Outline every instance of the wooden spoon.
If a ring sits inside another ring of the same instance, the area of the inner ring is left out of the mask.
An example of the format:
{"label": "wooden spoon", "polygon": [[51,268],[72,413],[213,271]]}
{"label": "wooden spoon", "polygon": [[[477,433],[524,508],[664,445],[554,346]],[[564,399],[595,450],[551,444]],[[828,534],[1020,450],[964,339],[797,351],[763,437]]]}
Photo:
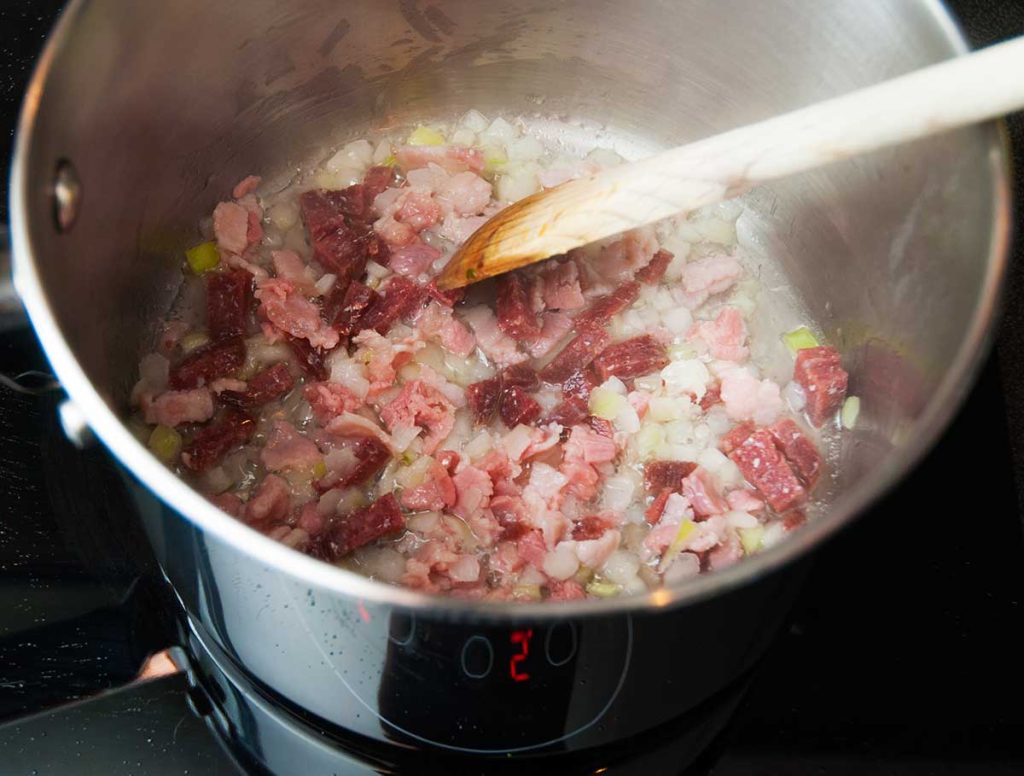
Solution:
{"label": "wooden spoon", "polygon": [[456,288],[521,267],[626,230],[739,195],[755,185],[864,153],[999,116],[1024,107],[1024,36],[871,87],[629,163],[531,195],[507,207],[478,229],[455,253],[436,281],[440,289]]}

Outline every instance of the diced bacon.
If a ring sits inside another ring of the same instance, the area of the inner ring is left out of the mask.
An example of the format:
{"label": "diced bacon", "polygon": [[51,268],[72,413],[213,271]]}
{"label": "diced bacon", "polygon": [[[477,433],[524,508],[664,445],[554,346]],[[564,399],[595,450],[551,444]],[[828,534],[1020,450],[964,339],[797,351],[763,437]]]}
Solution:
{"label": "diced bacon", "polygon": [[434,225],[441,219],[442,214],[440,205],[434,200],[429,190],[424,190],[417,187],[412,187],[404,190],[398,201],[398,207],[393,216],[397,222],[407,225],[418,233]]}
{"label": "diced bacon", "polygon": [[586,598],[586,592],[580,583],[572,579],[561,581],[553,581],[548,584],[549,594],[549,600],[562,601],[580,600]]}
{"label": "diced bacon", "polygon": [[343,386],[333,382],[313,382],[306,385],[304,389],[304,396],[311,406],[315,418],[321,425],[325,426],[336,417],[344,413],[354,412],[362,406],[363,402]]}
{"label": "diced bacon", "polygon": [[527,355],[518,351],[516,341],[502,332],[498,325],[498,321],[493,312],[485,306],[478,306],[465,311],[463,317],[473,331],[478,346],[485,356],[500,367],[508,366],[519,363],[527,359]]}
{"label": "diced bacon", "polygon": [[172,427],[185,423],[203,423],[213,416],[213,400],[210,390],[205,387],[181,391],[167,391],[150,400],[144,400],[142,405],[145,422],[149,424],[159,424]]}
{"label": "diced bacon", "polygon": [[744,368],[732,368],[722,376],[720,392],[727,415],[734,420],[752,420],[759,425],[773,422],[781,413],[784,405],[778,385],[768,379],[759,380]]}
{"label": "diced bacon", "polygon": [[465,518],[487,507],[494,490],[491,477],[487,472],[473,466],[465,466],[452,476],[457,495],[456,503],[452,508],[452,512],[461,517]]}
{"label": "diced bacon", "polygon": [[326,354],[323,349],[311,345],[308,340],[285,335],[285,341],[297,359],[300,366],[304,373],[316,380],[325,380],[328,374],[328,370],[325,362]]}
{"label": "diced bacon", "polygon": [[469,171],[464,171],[456,174],[447,179],[437,191],[437,197],[442,206],[460,216],[474,216],[482,212],[490,202],[492,191],[491,184],[474,173]]}
{"label": "diced bacon", "polygon": [[572,530],[572,539],[579,541],[586,541],[596,539],[602,536],[605,532],[614,527],[615,524],[604,515],[588,515],[577,521]]}
{"label": "diced bacon", "polygon": [[722,513],[728,510],[728,502],[721,496],[707,471],[699,467],[683,480],[682,494],[690,503],[696,515],[704,517]]}
{"label": "diced bacon", "polygon": [[272,257],[277,277],[290,281],[295,287],[308,295],[315,295],[315,284],[317,279],[311,267],[309,267],[297,253],[291,250],[277,250],[272,252]]}
{"label": "diced bacon", "polygon": [[311,468],[324,459],[315,443],[298,432],[293,425],[285,421],[277,420],[274,425],[260,454],[260,458],[265,467],[272,472],[287,469],[302,469]]}
{"label": "diced bacon", "polygon": [[623,380],[638,377],[659,371],[669,363],[665,346],[650,335],[642,335],[608,346],[594,360],[594,365],[603,382],[613,375]]}
{"label": "diced bacon", "polygon": [[320,535],[327,526],[327,522],[324,516],[319,513],[317,500],[311,500],[302,506],[299,510],[295,519],[296,527],[304,531],[311,537],[316,537]]}
{"label": "diced bacon", "polygon": [[714,359],[738,362],[745,361],[750,354],[746,344],[748,333],[742,313],[736,307],[726,306],[721,309],[713,321],[699,321],[693,325],[687,335],[688,341],[696,343],[698,355],[705,355],[709,352]]}
{"label": "diced bacon", "polygon": [[465,242],[475,232],[487,222],[488,217],[483,216],[459,217],[449,213],[444,219],[440,227],[437,231],[440,236],[457,244]]}
{"label": "diced bacon", "polygon": [[540,405],[522,388],[516,385],[510,385],[503,388],[499,401],[499,413],[502,420],[508,428],[513,428],[518,424],[531,425],[539,419],[542,411]]}
{"label": "diced bacon", "polygon": [[646,522],[652,525],[658,523],[665,509],[669,497],[674,491],[670,488],[663,488],[658,494],[650,505],[645,511],[644,515]]}
{"label": "diced bacon", "polygon": [[328,271],[336,275],[339,288],[346,287],[348,283],[362,276],[368,260],[376,253],[380,251],[376,236],[360,225],[355,227],[343,223],[338,228],[324,236],[313,241],[313,258]]}
{"label": "diced bacon", "polygon": [[413,511],[439,511],[456,503],[457,498],[456,487],[453,480],[448,471],[441,463],[436,461],[431,464],[424,482],[402,492],[401,499],[402,506]]}
{"label": "diced bacon", "polygon": [[435,281],[431,280],[424,288],[427,295],[445,307],[452,308],[465,297],[465,288],[452,289],[443,291],[438,288]]}
{"label": "diced bacon", "polygon": [[259,407],[269,402],[282,397],[290,391],[294,384],[294,378],[286,363],[280,362],[259,372],[250,379],[248,383],[244,383],[232,389],[218,392],[220,402],[244,409],[251,409]]}
{"label": "diced bacon", "polygon": [[324,311],[327,319],[338,332],[340,337],[350,337],[362,329],[361,321],[367,309],[379,303],[381,298],[377,292],[358,281],[353,281],[343,290],[336,286],[324,304]]}
{"label": "diced bacon", "polygon": [[313,190],[303,193],[299,199],[302,218],[310,238],[310,242],[314,244],[347,225],[352,221],[363,222],[369,218],[369,203],[372,199],[365,187],[357,184],[342,190]]}
{"label": "diced bacon", "polygon": [[553,262],[540,273],[539,278],[542,283],[542,292],[544,304],[549,310],[573,310],[583,307],[585,301],[580,288],[578,269],[576,263],[569,261]]}
{"label": "diced bacon", "polygon": [[461,460],[461,456],[456,452],[452,450],[442,450],[435,456],[437,461],[451,474],[455,472]]}
{"label": "diced bacon", "polygon": [[567,427],[575,425],[586,420],[589,415],[589,409],[586,402],[575,398],[570,398],[561,402],[553,408],[546,418],[546,422],[555,423]]}
{"label": "diced bacon", "polygon": [[769,430],[763,429],[753,433],[737,448],[728,456],[736,464],[745,478],[765,499],[776,512],[783,512],[805,502],[808,495],[776,445]]}
{"label": "diced bacon", "polygon": [[600,381],[592,368],[585,368],[574,372],[562,383],[563,391],[563,395],[567,398],[571,398],[586,403],[589,399],[590,394],[592,390]]}
{"label": "diced bacon", "polygon": [[370,420],[354,413],[346,412],[331,420],[324,428],[330,434],[341,437],[355,438],[372,437],[381,442],[389,451],[393,450],[392,440],[377,424]]}
{"label": "diced bacon", "polygon": [[341,474],[336,484],[341,487],[350,487],[364,483],[381,471],[391,458],[390,445],[381,440],[377,435],[359,437],[351,448],[356,461],[355,466],[350,470]]}
{"label": "diced bacon", "polygon": [[483,152],[478,149],[474,149],[458,146],[406,146],[398,146],[395,152],[396,161],[403,170],[407,171],[428,166],[430,164],[437,164],[449,173],[456,173],[467,171],[479,172],[484,169],[485,163]]}
{"label": "diced bacon", "polygon": [[479,561],[475,556],[469,555],[461,555],[457,561],[449,566],[448,574],[452,581],[458,583],[470,583],[478,581],[481,570]]}
{"label": "diced bacon", "polygon": [[627,282],[609,294],[596,298],[590,306],[574,319],[574,324],[577,329],[592,325],[603,326],[615,315],[630,307],[639,298],[640,284],[636,282]]}
{"label": "diced bacon", "polygon": [[803,387],[806,398],[806,411],[813,424],[817,427],[822,426],[841,406],[845,398],[848,385],[848,373],[841,367],[841,356],[835,347],[817,347],[799,350],[797,354],[794,371],[794,380]]}
{"label": "diced bacon", "polygon": [[389,247],[392,253],[399,248],[415,243],[418,238],[417,233],[411,226],[398,221],[391,215],[387,215],[374,222],[373,227],[374,231]]}
{"label": "diced bacon", "polygon": [[209,383],[218,378],[231,375],[244,365],[246,354],[245,345],[241,338],[236,337],[205,345],[188,354],[181,362],[171,368],[169,374],[169,383],[171,388],[176,389],[196,388]]}
{"label": "diced bacon", "polygon": [[386,494],[369,506],[355,511],[343,517],[331,528],[327,540],[327,548],[330,559],[336,560],[373,541],[401,530],[405,524],[398,502],[392,494]]}
{"label": "diced bacon", "polygon": [[573,328],[573,320],[563,312],[544,312],[541,318],[541,329],[537,337],[530,341],[523,344],[532,358],[542,358],[550,352]]}
{"label": "diced bacon", "polygon": [[523,276],[517,273],[502,275],[497,282],[496,299],[496,308],[498,325],[504,333],[515,340],[529,340],[537,337],[541,331],[541,325],[532,304],[529,283]]}
{"label": "diced bacon", "polygon": [[684,264],[682,276],[683,287],[690,303],[690,307],[694,308],[706,301],[708,297],[728,290],[742,275],[742,267],[733,255],[711,255]]}
{"label": "diced bacon", "polygon": [[260,176],[249,175],[240,181],[234,188],[232,192],[233,198],[237,200],[242,198],[249,194],[253,193],[258,187],[262,180]]}
{"label": "diced bacon", "polygon": [[618,282],[630,280],[643,268],[649,264],[658,248],[652,230],[644,228],[627,231],[622,238],[602,248],[598,256],[592,263],[593,269],[602,277]]}
{"label": "diced bacon", "polygon": [[430,455],[449,434],[454,426],[454,407],[441,393],[421,380],[415,380],[404,385],[397,397],[381,409],[380,416],[392,433],[399,429],[423,428],[427,433],[423,441],[423,453]]}
{"label": "diced bacon", "polygon": [[592,499],[597,494],[597,487],[600,481],[600,474],[595,467],[582,461],[564,460],[558,470],[567,479],[566,491],[584,501]]}
{"label": "diced bacon", "polygon": [[232,516],[239,519],[243,517],[245,506],[236,493],[229,492],[222,493],[210,496],[208,500],[223,511]]}
{"label": "diced bacon", "polygon": [[382,297],[369,306],[360,320],[359,327],[366,329],[372,329],[381,334],[386,334],[393,324],[414,312],[423,302],[424,294],[421,288],[403,276],[393,276],[388,283]]}
{"label": "diced bacon", "polygon": [[353,359],[358,363],[365,363],[366,375],[370,382],[368,397],[373,397],[394,386],[399,358],[399,354],[393,342],[371,329],[365,329],[352,340],[358,347]]}
{"label": "diced bacon", "polygon": [[246,391],[247,387],[246,381],[234,378],[227,377],[223,378],[219,378],[211,382],[209,386],[210,391],[219,398],[225,393],[240,392]]}
{"label": "diced bacon", "polygon": [[579,332],[539,373],[542,380],[546,382],[555,384],[564,382],[577,372],[587,367],[594,358],[608,343],[610,336],[602,329],[586,327]]}
{"label": "diced bacon", "polygon": [[614,461],[618,451],[614,439],[597,432],[588,426],[578,425],[572,428],[570,435],[565,444],[565,459],[571,461],[582,461],[588,464],[598,464]]}
{"label": "diced bacon", "polygon": [[421,364],[419,377],[425,383],[438,391],[457,409],[466,406],[465,390],[457,384],[449,381],[442,375],[426,364]]}
{"label": "diced bacon", "polygon": [[751,421],[743,421],[722,436],[719,441],[719,449],[727,455],[740,446],[755,430],[755,424]]}
{"label": "diced bacon", "polygon": [[424,243],[414,243],[394,250],[391,254],[389,268],[398,274],[411,278],[416,278],[429,270],[434,262],[441,256],[441,252],[435,248]]}
{"label": "diced bacon", "polygon": [[610,556],[618,547],[621,541],[621,533],[617,530],[608,530],[599,537],[594,539],[579,541],[576,546],[576,553],[581,564],[592,569],[599,569],[603,566]]}
{"label": "diced bacon", "polygon": [[476,340],[474,336],[462,322],[454,317],[451,308],[444,306],[436,301],[432,301],[422,311],[416,319],[415,324],[420,333],[424,337],[438,342],[445,351],[464,358],[471,354],[476,345]]}
{"label": "diced bacon", "polygon": [[725,497],[731,510],[741,511],[753,514],[764,509],[764,502],[759,499],[752,491],[745,489],[737,489],[729,492]]}
{"label": "diced bacon", "polygon": [[268,279],[269,274],[264,268],[257,264],[248,261],[240,256],[233,254],[227,254],[222,257],[224,265],[229,268],[243,270],[247,272],[257,281]]}
{"label": "diced bacon", "polygon": [[337,331],[325,324],[321,318],[319,308],[300,293],[290,281],[274,278],[259,283],[255,295],[260,300],[262,313],[280,330],[296,338],[309,340],[310,346],[331,349],[338,345],[339,337]]}
{"label": "diced bacon", "polygon": [[768,429],[778,447],[804,486],[809,490],[813,488],[821,474],[822,464],[822,457],[815,446],[800,429],[794,421],[789,419],[782,419]]}
{"label": "diced bacon", "polygon": [[234,254],[242,254],[248,246],[249,212],[242,206],[233,202],[221,202],[216,207],[213,214],[214,233],[219,247],[223,251]]}
{"label": "diced bacon", "polygon": [[671,252],[661,249],[656,252],[649,263],[644,267],[636,272],[636,278],[639,282],[652,285],[657,284],[663,277],[674,256]]}
{"label": "diced bacon", "polygon": [[721,388],[720,383],[714,383],[707,386],[704,396],[700,400],[699,405],[702,411],[707,412],[713,406],[721,402],[721,396],[720,392]]}
{"label": "diced bacon", "polygon": [[286,481],[277,475],[270,474],[260,484],[256,492],[245,505],[245,518],[248,523],[255,525],[261,525],[277,523],[285,518],[290,510],[291,497],[289,487]]}
{"label": "diced bacon", "polygon": [[245,333],[252,296],[252,276],[243,270],[231,270],[209,274],[207,282],[207,326],[212,340],[218,340],[240,336]]}
{"label": "diced bacon", "polygon": [[255,421],[247,414],[229,407],[219,418],[201,429],[185,447],[181,457],[183,467],[195,473],[201,473],[216,465],[231,450],[249,441],[255,431]]}
{"label": "diced bacon", "polygon": [[678,493],[682,493],[684,479],[692,474],[697,467],[694,463],[679,461],[654,461],[646,464],[644,468],[645,486],[649,492],[658,493],[665,489]]}
{"label": "diced bacon", "polygon": [[475,421],[480,424],[488,424],[497,410],[502,389],[501,378],[495,377],[471,384],[466,388],[466,399]]}
{"label": "diced bacon", "polygon": [[366,196],[371,202],[381,193],[391,185],[394,179],[394,168],[385,165],[371,167],[364,176],[363,184]]}
{"label": "diced bacon", "polygon": [[710,551],[708,558],[708,565],[711,570],[719,570],[735,563],[742,559],[743,553],[742,544],[736,531],[732,529],[727,529],[723,538],[717,547]]}

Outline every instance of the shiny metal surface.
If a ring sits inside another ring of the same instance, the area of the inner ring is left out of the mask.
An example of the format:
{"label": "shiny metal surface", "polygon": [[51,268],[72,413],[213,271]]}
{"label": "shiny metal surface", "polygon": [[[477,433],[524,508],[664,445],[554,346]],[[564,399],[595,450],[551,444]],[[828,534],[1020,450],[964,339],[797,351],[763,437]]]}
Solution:
{"label": "shiny metal surface", "polygon": [[[195,235],[195,224],[235,182],[249,172],[285,175],[340,141],[376,129],[454,115],[473,106],[487,113],[556,115],[592,123],[597,140],[635,154],[697,138],[886,78],[958,53],[963,43],[939,4],[926,0],[852,4],[836,0],[772,3],[647,0],[626,4],[602,0],[491,2],[448,0],[444,3],[233,0],[211,5],[192,0],[166,4],[95,0],[71,3],[39,67],[26,99],[12,184],[16,284],[58,375],[105,445],[178,515],[146,520],[157,546],[163,533],[190,533],[196,551],[164,554],[165,571],[177,585],[197,590],[189,605],[203,620],[230,587],[217,564],[247,577],[250,563],[329,595],[443,612],[451,617],[511,617],[508,606],[440,599],[382,585],[299,555],[222,514],[152,459],[117,420],[153,320],[167,307],[177,286],[180,250]],[[961,399],[984,347],[995,310],[1009,230],[1004,151],[996,128],[986,125],[848,162],[755,193],[750,199],[750,236],[773,252],[799,298],[843,352],[864,407],[862,425],[840,451],[840,487],[828,513],[756,559],[679,586],[630,599],[515,607],[515,616],[540,618],[662,607],[704,598],[763,576],[832,534],[896,480],[931,444]],[[71,234],[55,233],[46,183],[60,158],[74,158],[87,195]]]}

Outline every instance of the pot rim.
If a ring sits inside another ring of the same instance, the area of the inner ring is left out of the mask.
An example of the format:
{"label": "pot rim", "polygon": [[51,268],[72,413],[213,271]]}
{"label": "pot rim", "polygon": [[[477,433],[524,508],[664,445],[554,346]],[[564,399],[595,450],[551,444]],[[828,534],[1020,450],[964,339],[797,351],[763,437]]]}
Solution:
{"label": "pot rim", "polygon": [[[765,576],[801,556],[866,510],[910,471],[932,447],[962,403],[991,344],[1007,262],[1011,233],[1010,157],[1001,121],[982,126],[992,174],[994,213],[986,273],[975,310],[961,346],[926,409],[911,427],[902,455],[892,467],[874,472],[839,497],[827,511],[775,546],[727,568],[641,595],[554,603],[483,602],[425,593],[380,582],[307,556],[269,538],[220,510],[161,464],[129,431],[92,385],[62,335],[36,269],[32,242],[27,225],[28,198],[27,161],[32,155],[36,117],[56,55],[70,34],[86,0],[71,0],[51,34],[29,84],[19,118],[9,191],[14,283],[53,368],[68,395],[90,421],[89,426],[118,461],[181,518],[247,554],[252,559],[288,574],[296,581],[363,602],[413,609],[428,609],[439,615],[513,620],[597,616],[693,604]],[[922,0],[944,35],[954,56],[969,50],[962,33],[941,0]]]}

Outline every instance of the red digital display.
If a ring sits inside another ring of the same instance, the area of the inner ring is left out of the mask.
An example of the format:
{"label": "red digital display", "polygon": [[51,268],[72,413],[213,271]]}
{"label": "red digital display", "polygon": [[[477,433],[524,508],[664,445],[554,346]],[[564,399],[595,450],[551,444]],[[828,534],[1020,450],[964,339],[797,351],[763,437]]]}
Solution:
{"label": "red digital display", "polygon": [[529,646],[533,633],[532,629],[512,631],[510,639],[512,644],[519,646],[519,651],[510,658],[509,665],[509,672],[512,679],[518,682],[526,681],[530,678],[529,674],[521,670],[523,661],[525,661],[529,653]]}

